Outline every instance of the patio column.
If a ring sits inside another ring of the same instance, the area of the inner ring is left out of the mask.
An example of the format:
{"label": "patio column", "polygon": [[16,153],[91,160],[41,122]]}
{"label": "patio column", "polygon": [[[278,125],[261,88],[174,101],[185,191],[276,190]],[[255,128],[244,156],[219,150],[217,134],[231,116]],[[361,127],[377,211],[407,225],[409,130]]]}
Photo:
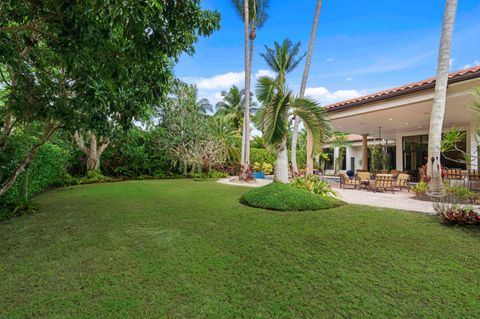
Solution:
{"label": "patio column", "polygon": [[480,141],[479,137],[477,134],[477,130],[476,123],[472,122],[470,125],[469,130],[466,137],[467,138],[466,149],[467,153],[471,155],[471,158],[469,163],[467,163],[467,168],[472,169],[478,169],[478,157],[480,154],[478,154],[478,141]]}
{"label": "patio column", "polygon": [[363,134],[362,137],[362,170],[367,170],[368,172],[368,134]]}

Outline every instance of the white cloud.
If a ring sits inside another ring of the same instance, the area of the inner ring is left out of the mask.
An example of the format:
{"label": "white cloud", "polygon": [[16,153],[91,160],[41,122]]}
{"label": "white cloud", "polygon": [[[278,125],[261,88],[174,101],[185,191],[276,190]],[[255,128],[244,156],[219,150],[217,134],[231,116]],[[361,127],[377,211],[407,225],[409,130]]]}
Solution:
{"label": "white cloud", "polygon": [[323,87],[314,87],[312,88],[307,88],[305,94],[310,97],[314,98],[324,105],[333,103],[354,98],[358,97],[362,95],[362,93],[356,90],[338,90],[331,93],[327,88]]}
{"label": "white cloud", "polygon": [[471,67],[480,65],[480,60],[476,60],[471,64],[465,64],[463,67],[464,69],[469,68]]}
{"label": "white cloud", "polygon": [[353,77],[347,77],[346,80],[348,81],[352,81],[353,79]]}
{"label": "white cloud", "polygon": [[186,82],[196,84],[199,90],[212,90],[227,89],[234,85],[240,85],[244,80],[244,72],[228,72],[228,73],[216,75],[212,77],[208,78],[204,78],[186,77],[182,79]]}
{"label": "white cloud", "polygon": [[325,61],[328,63],[331,63],[335,61],[335,58],[331,57],[329,59],[328,57]]}
{"label": "white cloud", "polygon": [[452,67],[454,66],[456,59],[457,58],[450,58],[449,61],[449,66]]}
{"label": "white cloud", "polygon": [[261,69],[255,73],[255,78],[257,79],[261,77],[267,76],[268,77],[274,78],[276,75],[273,71],[264,69]]}

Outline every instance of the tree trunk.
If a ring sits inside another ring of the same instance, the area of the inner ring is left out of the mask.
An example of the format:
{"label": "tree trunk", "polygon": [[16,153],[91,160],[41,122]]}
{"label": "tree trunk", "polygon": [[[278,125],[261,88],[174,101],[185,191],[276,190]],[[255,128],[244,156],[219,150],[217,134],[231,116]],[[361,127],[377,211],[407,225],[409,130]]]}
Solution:
{"label": "tree trunk", "polygon": [[99,138],[98,143],[96,135],[92,132],[88,132],[90,142],[89,143],[89,147],[85,145],[83,137],[77,130],[74,134],[74,138],[77,144],[80,149],[87,157],[87,172],[91,171],[100,172],[100,158],[104,151],[108,146],[109,142],[102,137]]}
{"label": "tree trunk", "polygon": [[294,118],[294,125],[292,135],[291,153],[292,171],[292,175],[295,176],[299,175],[297,161],[297,146],[299,130],[300,119],[297,115]]}
{"label": "tree trunk", "polygon": [[250,68],[249,41],[249,6],[248,1],[244,1],[244,27],[245,63],[245,83],[244,120],[242,142],[242,158],[240,179],[248,179],[249,163],[248,154],[247,149],[249,145],[249,119],[250,89],[250,79],[251,75]]}
{"label": "tree trunk", "polygon": [[[309,46],[307,53],[306,62],[301,84],[300,93],[300,97],[304,97],[309,74],[313,52],[315,40],[319,19],[321,9],[322,5],[322,0],[318,0],[315,12],[314,20],[310,37]],[[307,129],[307,151],[306,170],[306,174],[313,174],[313,139],[311,131]],[[293,135],[292,138],[292,170],[294,173],[298,173],[297,163],[296,158],[296,151],[298,136],[298,128],[300,120],[297,116],[295,120]]]}
{"label": "tree trunk", "polygon": [[277,150],[275,166],[274,179],[275,182],[284,183],[288,183],[288,160],[287,141],[287,137],[285,137],[279,146]]}
{"label": "tree trunk", "polygon": [[0,196],[3,196],[13,185],[17,179],[19,175],[23,172],[26,166],[31,163],[31,162],[35,157],[38,151],[52,136],[58,129],[60,127],[60,123],[51,123],[46,127],[43,135],[38,143],[34,145],[22,161],[18,164],[16,168],[12,174],[8,179],[4,181],[0,188]]}
{"label": "tree trunk", "polygon": [[439,50],[434,98],[431,115],[429,132],[427,174],[431,176],[429,187],[430,194],[433,196],[445,196],[445,191],[441,174],[441,154],[440,150],[446,101],[450,57],[452,41],[452,36],[457,5],[457,0],[447,0],[445,9]]}
{"label": "tree trunk", "polygon": [[6,114],[2,132],[2,136],[0,138],[0,151],[2,152],[4,151],[6,147],[8,142],[8,138],[9,138],[15,122],[13,119],[13,112],[11,108],[9,108]]}

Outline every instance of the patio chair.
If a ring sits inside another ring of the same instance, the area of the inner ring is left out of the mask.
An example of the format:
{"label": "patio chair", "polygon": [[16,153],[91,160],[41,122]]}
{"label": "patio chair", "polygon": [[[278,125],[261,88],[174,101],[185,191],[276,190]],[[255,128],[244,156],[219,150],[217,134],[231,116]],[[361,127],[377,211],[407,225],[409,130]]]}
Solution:
{"label": "patio chair", "polygon": [[357,172],[357,177],[359,181],[359,187],[364,186],[365,190],[368,187],[371,179],[371,174],[367,171],[368,172],[363,171],[361,172]]}
{"label": "patio chair", "polygon": [[346,173],[342,172],[341,174],[340,172],[340,188],[346,188],[346,186],[350,186],[356,189],[359,184],[357,179],[351,179]]}
{"label": "patio chair", "polygon": [[407,174],[401,173],[401,175],[400,173],[395,181],[394,188],[396,189],[398,188],[400,192],[403,189],[401,188],[406,188],[408,191],[409,193],[410,189],[409,184],[410,176]]}
{"label": "patio chair", "polygon": [[397,178],[400,173],[400,171],[398,170],[391,170],[390,174],[391,174],[395,177],[393,178]]}
{"label": "patio chair", "polygon": [[452,180],[461,181],[464,187],[465,182],[464,178],[462,174],[462,170],[460,169],[447,169],[447,175],[446,177],[448,181],[449,186],[451,186],[451,182]]}
{"label": "patio chair", "polygon": [[392,191],[393,194],[394,192],[395,180],[392,174],[377,174],[375,178],[374,182],[370,183],[369,187],[370,191],[372,189],[376,192],[380,190],[381,191]]}
{"label": "patio chair", "polygon": [[480,181],[480,176],[478,170],[474,170],[470,169],[468,171],[468,175],[469,189],[472,190],[472,182],[476,182]]}

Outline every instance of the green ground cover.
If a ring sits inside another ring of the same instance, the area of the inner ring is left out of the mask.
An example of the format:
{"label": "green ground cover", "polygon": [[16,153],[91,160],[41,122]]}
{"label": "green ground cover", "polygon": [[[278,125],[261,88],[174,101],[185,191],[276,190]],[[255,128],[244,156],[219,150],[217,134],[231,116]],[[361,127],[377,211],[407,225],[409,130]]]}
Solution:
{"label": "green ground cover", "polygon": [[244,206],[238,200],[249,189],[210,182],[200,183],[189,180],[148,180],[105,184],[84,185],[50,191],[40,195],[35,199],[39,206],[38,212],[0,223],[0,318],[121,318],[126,317],[149,318],[238,318],[359,318],[363,317],[386,318],[480,318],[480,232],[471,229],[447,227],[431,216],[392,210],[349,205],[327,210],[281,213]]}

